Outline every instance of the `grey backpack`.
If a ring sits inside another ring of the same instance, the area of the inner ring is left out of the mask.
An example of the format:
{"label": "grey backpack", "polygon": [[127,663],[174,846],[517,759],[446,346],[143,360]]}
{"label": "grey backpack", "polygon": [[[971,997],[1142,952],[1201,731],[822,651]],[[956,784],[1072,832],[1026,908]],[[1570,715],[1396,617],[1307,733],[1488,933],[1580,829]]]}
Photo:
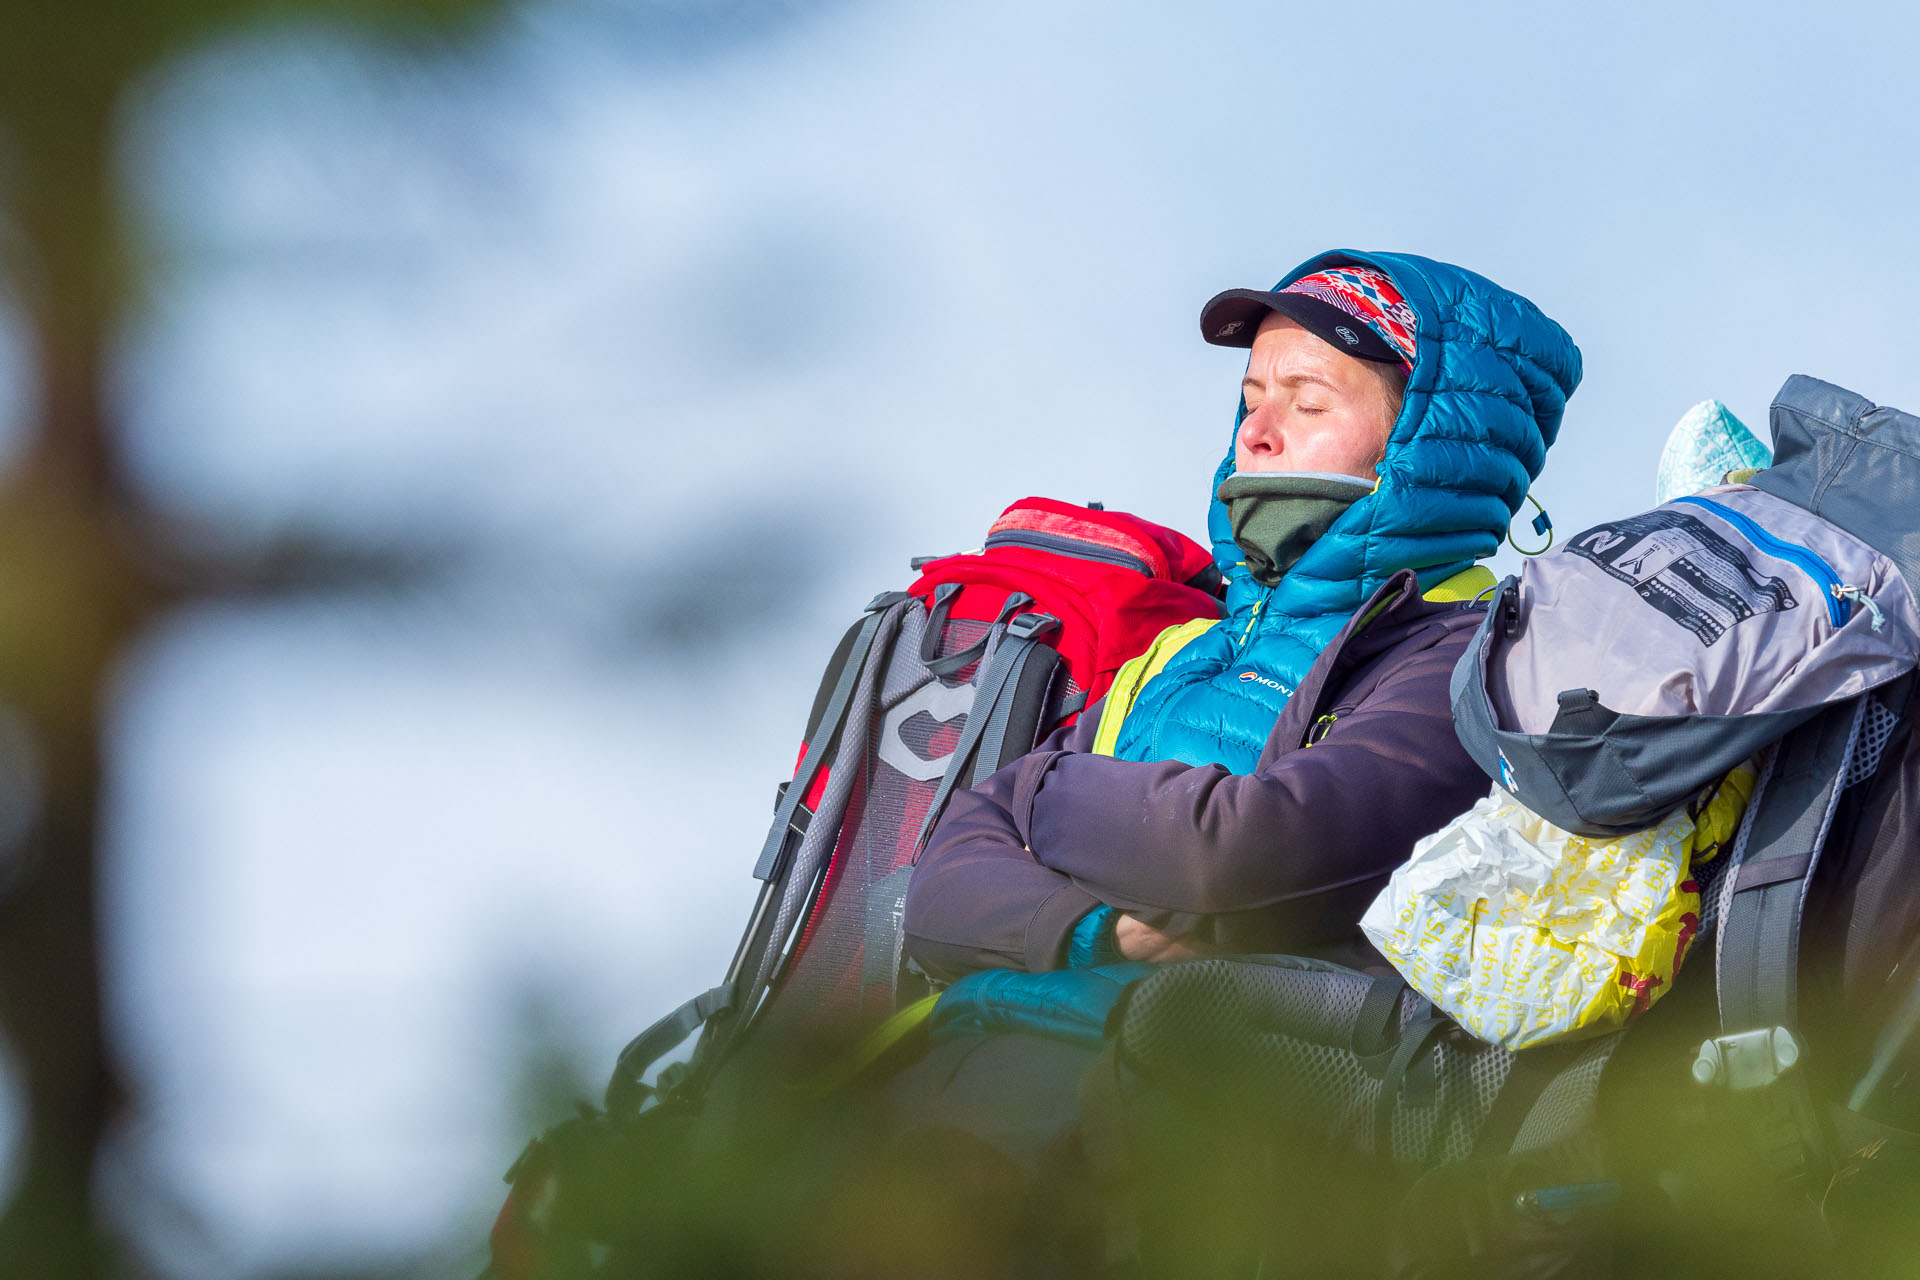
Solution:
{"label": "grey backpack", "polygon": [[[1912,736],[1920,627],[1911,584],[1920,583],[1920,418],[1800,375],[1787,381],[1771,409],[1775,462],[1744,485],[1721,486],[1588,531],[1508,581],[1452,679],[1456,732],[1484,769],[1532,809],[1565,828],[1598,835],[1647,826],[1745,758],[1757,760],[1760,778],[1731,852],[1700,870],[1699,944],[1711,948],[1711,1002],[1690,1073],[1718,1109],[1747,1119],[1756,1169],[1799,1191],[1819,1234],[1830,1233],[1838,1186],[1894,1185],[1909,1195],[1920,1163],[1920,1131],[1907,1085],[1920,1065],[1920,983],[1880,958],[1915,955],[1913,896],[1900,890],[1917,875]],[[1801,998],[1810,972],[1819,979],[1813,1000]],[[1726,1205],[1752,1191],[1729,1183]]]}
{"label": "grey backpack", "polygon": [[1890,683],[1920,662],[1920,612],[1911,583],[1920,583],[1920,549],[1912,532],[1920,459],[1909,454],[1912,419],[1888,409],[1853,417],[1831,413],[1851,393],[1799,376],[1788,383],[1774,409],[1777,461],[1746,484],[1721,485],[1587,530],[1504,581],[1451,684],[1456,730],[1474,759],[1521,802],[1559,827],[1592,837],[1622,834],[1651,826],[1734,767],[1822,712]]}

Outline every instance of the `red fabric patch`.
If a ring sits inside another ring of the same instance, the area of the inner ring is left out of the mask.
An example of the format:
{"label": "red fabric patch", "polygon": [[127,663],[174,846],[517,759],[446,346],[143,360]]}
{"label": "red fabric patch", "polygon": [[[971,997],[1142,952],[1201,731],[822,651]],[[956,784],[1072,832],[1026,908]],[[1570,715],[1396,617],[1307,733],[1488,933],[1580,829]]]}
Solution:
{"label": "red fabric patch", "polygon": [[1155,577],[1170,577],[1170,568],[1163,550],[1152,542],[1113,525],[1100,523],[1081,515],[1053,511],[1034,506],[1015,506],[1002,515],[989,530],[989,535],[1011,530],[1040,532],[1071,538],[1131,555],[1145,562]]}

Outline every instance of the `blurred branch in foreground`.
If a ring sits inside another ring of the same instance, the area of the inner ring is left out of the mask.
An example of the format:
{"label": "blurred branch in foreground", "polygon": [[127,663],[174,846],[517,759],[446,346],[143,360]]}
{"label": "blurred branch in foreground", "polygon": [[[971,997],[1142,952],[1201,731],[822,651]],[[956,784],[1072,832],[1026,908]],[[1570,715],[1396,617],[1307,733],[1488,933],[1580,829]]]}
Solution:
{"label": "blurred branch in foreground", "polygon": [[[16,709],[37,751],[40,809],[0,904],[0,1021],[24,1076],[28,1102],[20,1180],[0,1226],[0,1273],[50,1280],[101,1275],[109,1269],[106,1235],[89,1202],[97,1151],[127,1099],[103,1039],[96,895],[105,685],[125,645],[172,600],[235,587],[221,572],[154,573],[154,548],[135,544],[166,539],[166,523],[131,490],[103,385],[110,353],[136,280],[132,235],[115,178],[116,117],[128,88],[163,61],[243,21],[328,18],[394,32],[433,32],[492,8],[491,0],[75,0],[71,3],[12,6],[0,52],[0,182],[6,220],[4,280],[34,349],[33,419],[22,462],[0,489],[0,702]],[[345,556],[316,576],[337,580],[365,569]],[[305,549],[296,579],[311,578],[326,553]]]}

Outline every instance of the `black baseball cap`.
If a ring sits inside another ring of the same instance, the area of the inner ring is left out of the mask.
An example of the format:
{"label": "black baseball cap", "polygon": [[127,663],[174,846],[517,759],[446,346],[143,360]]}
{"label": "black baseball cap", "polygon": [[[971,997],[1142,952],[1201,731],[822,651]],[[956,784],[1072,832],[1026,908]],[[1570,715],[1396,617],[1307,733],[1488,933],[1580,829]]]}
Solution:
{"label": "black baseball cap", "polygon": [[1249,349],[1261,323],[1271,311],[1282,313],[1339,351],[1363,360],[1404,366],[1403,355],[1372,326],[1332,303],[1300,292],[1230,289],[1216,295],[1204,305],[1199,322],[1203,337],[1209,344]]}

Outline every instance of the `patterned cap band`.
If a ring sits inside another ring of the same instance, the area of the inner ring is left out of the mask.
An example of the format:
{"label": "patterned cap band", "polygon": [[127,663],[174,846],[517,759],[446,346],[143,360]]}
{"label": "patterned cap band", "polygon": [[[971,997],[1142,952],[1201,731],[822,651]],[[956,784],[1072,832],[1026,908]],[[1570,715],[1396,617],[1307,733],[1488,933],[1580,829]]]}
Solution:
{"label": "patterned cap band", "polygon": [[1415,354],[1416,315],[1387,275],[1379,270],[1362,266],[1345,266],[1326,269],[1301,277],[1280,291],[1312,297],[1338,308],[1370,328],[1399,353],[1404,363],[1411,369]]}

